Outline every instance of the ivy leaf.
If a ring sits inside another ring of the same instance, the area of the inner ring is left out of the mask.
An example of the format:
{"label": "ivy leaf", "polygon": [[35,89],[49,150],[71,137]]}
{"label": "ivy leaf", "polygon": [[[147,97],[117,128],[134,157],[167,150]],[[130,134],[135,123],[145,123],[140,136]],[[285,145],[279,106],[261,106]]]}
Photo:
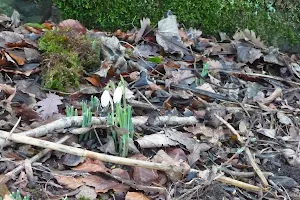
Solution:
{"label": "ivy leaf", "polygon": [[48,118],[54,116],[52,115],[59,112],[58,107],[58,105],[61,105],[62,103],[61,99],[64,99],[55,94],[50,93],[45,95],[48,96],[44,99],[36,103],[37,106],[39,106],[41,107],[36,110],[44,120]]}

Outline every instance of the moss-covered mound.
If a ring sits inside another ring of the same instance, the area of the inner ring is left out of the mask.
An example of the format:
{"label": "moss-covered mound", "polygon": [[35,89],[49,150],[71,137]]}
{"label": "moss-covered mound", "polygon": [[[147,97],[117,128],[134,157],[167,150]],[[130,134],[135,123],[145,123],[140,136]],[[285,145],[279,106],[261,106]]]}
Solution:
{"label": "moss-covered mound", "polygon": [[39,49],[43,52],[44,61],[43,64],[43,74],[42,78],[44,87],[61,91],[66,91],[71,88],[76,88],[79,86],[80,80],[84,71],[90,71],[100,66],[101,61],[99,55],[98,50],[93,48],[93,41],[78,33],[67,30],[54,30],[45,32],[43,36],[39,39],[38,44]]}
{"label": "moss-covered mound", "polygon": [[299,21],[300,19],[300,2],[295,0],[204,0],[200,1],[188,0],[183,1],[179,0],[80,0],[53,0],[62,11],[63,18],[75,18],[79,20],[89,27],[96,27],[108,30],[113,30],[117,28],[127,29],[132,28],[132,24],[139,25],[139,19],[145,17],[149,17],[153,23],[157,23],[167,10],[171,9],[178,18],[178,21],[183,23],[187,27],[191,26],[202,29],[207,34],[213,34],[217,35],[220,32],[233,33],[238,29],[248,28],[253,30],[270,44],[276,45],[280,45],[284,43],[295,44],[300,43]]}

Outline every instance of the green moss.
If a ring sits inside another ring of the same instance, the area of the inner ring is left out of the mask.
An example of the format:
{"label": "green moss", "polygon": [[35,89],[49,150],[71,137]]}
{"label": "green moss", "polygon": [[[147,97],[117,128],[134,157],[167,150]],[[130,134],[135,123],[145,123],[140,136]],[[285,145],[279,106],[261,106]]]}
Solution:
{"label": "green moss", "polygon": [[57,30],[53,30],[55,31],[46,31],[42,37],[38,40],[38,46],[39,50],[43,51],[43,52],[51,54],[52,53],[58,53],[67,51],[67,50],[63,48],[66,46],[68,41],[68,37],[65,36],[65,34]]}
{"label": "green moss", "polygon": [[293,0],[222,0],[204,0],[200,1],[188,0],[184,1],[178,0],[103,0],[99,1],[95,0],[53,0],[62,11],[63,18],[76,18],[89,27],[96,27],[107,30],[114,30],[118,28],[126,29],[134,27],[131,25],[139,26],[139,20],[145,17],[149,17],[153,24],[157,23],[166,11],[171,9],[178,18],[178,21],[184,23],[186,27],[192,26],[203,30],[205,34],[212,34],[216,35],[220,32],[233,33],[238,29],[249,28],[253,30],[270,44],[279,43],[284,39],[292,43],[300,43],[299,27],[300,11],[300,2]]}
{"label": "green moss", "polygon": [[45,70],[45,72],[43,76],[43,84],[46,88],[53,89],[61,91],[65,91],[69,88],[76,88],[79,86],[79,82],[81,74],[83,68],[80,64],[78,59],[78,55],[75,53],[56,53],[54,54],[50,54],[47,58],[50,62],[51,68]]}
{"label": "green moss", "polygon": [[58,30],[48,31],[39,39],[38,44],[39,49],[44,52],[43,55],[44,59],[43,66],[42,80],[43,86],[49,89],[53,89],[61,91],[65,91],[70,88],[78,88],[84,70],[86,71],[90,71],[100,66],[100,60],[99,55],[97,50],[92,47],[93,42],[85,37],[79,34],[68,30],[63,30],[62,29]]}

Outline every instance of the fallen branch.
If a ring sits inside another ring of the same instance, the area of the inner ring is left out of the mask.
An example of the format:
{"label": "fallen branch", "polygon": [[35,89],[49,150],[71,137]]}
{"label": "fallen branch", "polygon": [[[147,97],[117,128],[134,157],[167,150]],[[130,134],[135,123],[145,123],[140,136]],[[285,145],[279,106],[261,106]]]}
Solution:
{"label": "fallen branch", "polygon": [[[14,177],[15,177],[23,170],[25,166],[24,165],[20,165],[11,171],[6,173],[5,175],[1,176],[0,183],[0,184],[4,184],[8,181]],[[50,149],[43,149],[45,150],[41,151],[37,154],[31,158],[29,160],[30,163],[33,163],[37,161],[43,157],[51,151]],[[58,143],[63,143],[72,137],[72,135],[67,135],[56,142]]]}
{"label": "fallen branch", "polygon": [[[0,138],[4,138],[8,137],[9,140],[20,143],[27,144],[44,148],[48,148],[44,151],[54,150],[75,155],[83,157],[88,157],[94,159],[100,160],[104,162],[108,162],[112,163],[117,164],[154,169],[166,172],[168,174],[180,173],[181,174],[186,174],[192,171],[198,172],[198,170],[193,169],[189,169],[185,166],[181,166],[168,164],[164,164],[146,161],[139,160],[120,157],[108,155],[87,150],[56,143],[51,142],[29,137],[27,136],[16,134],[11,134],[7,132],[1,131]],[[224,183],[253,191],[260,191],[262,188],[239,181],[224,176],[220,176],[216,180]],[[39,158],[42,154],[42,153],[35,156],[31,159],[35,158]],[[268,189],[264,188],[263,189],[265,191]]]}
{"label": "fallen branch", "polygon": [[[72,127],[79,127],[81,126],[83,117],[81,116],[76,116],[72,117],[68,117],[62,118],[42,126],[23,132],[17,134],[19,135],[28,136],[38,138],[38,137],[42,137],[48,134],[50,134],[57,130],[64,129]],[[165,116],[159,116],[157,117],[156,117],[152,125],[155,126],[160,126],[167,125],[165,126],[186,125],[192,125],[198,123],[198,122],[197,118],[192,116],[190,117]],[[137,126],[143,125],[147,123],[148,117],[146,116],[137,116],[132,118],[133,119],[133,123],[136,127]],[[102,125],[106,124],[106,118],[102,117],[92,117],[92,125]],[[0,139],[0,145],[4,146],[8,144],[3,145],[6,142],[2,139]],[[0,131],[0,135],[8,132],[2,131]]]}
{"label": "fallen branch", "polygon": [[[56,143],[43,140],[22,135],[16,134],[10,134],[9,140],[20,143],[27,144],[40,147],[58,151],[75,155],[83,157],[88,157],[94,159],[100,160],[106,162],[114,163],[124,165],[132,166],[136,166],[153,169],[159,170],[167,172],[170,171],[185,174],[186,169],[184,167],[165,164],[151,162],[145,161],[126,158],[108,155],[87,150]],[[0,137],[5,138],[9,136],[8,132],[1,131]]]}

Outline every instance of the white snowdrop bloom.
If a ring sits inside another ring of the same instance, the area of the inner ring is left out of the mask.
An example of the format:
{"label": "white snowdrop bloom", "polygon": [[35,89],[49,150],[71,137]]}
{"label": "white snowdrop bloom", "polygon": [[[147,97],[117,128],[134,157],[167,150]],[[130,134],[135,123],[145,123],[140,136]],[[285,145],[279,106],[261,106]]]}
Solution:
{"label": "white snowdrop bloom", "polygon": [[104,90],[104,91],[101,96],[101,103],[102,107],[107,107],[111,101],[111,97],[108,90]]}
{"label": "white snowdrop bloom", "polygon": [[115,103],[120,103],[120,102],[122,98],[122,88],[121,87],[117,87],[115,91],[114,90],[113,101]]}

